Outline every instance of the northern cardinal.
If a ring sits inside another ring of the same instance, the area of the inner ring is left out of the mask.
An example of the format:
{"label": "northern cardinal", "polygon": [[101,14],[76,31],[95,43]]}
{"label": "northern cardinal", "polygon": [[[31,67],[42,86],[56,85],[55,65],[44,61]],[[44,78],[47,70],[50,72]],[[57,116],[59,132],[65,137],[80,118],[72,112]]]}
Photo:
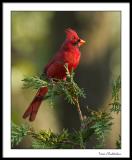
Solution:
{"label": "northern cardinal", "polygon": [[[76,32],[72,29],[69,28],[65,30],[66,34],[66,38],[64,42],[57,53],[56,54],[49,63],[45,66],[43,74],[44,73],[49,79],[54,78],[59,79],[66,80],[66,71],[64,66],[67,62],[68,66],[69,72],[73,69],[72,68],[75,70],[79,63],[80,59],[80,53],[79,48],[83,43],[84,45],[85,41],[79,38],[79,37]],[[42,103],[44,97],[48,91],[48,88],[46,87],[41,87],[38,91],[31,103],[25,112],[23,116],[23,118],[27,118],[29,115],[29,121],[34,121],[39,108],[41,103]]]}

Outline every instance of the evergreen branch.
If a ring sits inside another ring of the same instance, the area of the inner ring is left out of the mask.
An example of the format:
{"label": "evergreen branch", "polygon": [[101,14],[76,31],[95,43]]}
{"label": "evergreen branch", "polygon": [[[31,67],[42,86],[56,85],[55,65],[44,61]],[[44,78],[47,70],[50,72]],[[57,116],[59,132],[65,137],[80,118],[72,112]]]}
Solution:
{"label": "evergreen branch", "polygon": [[[79,116],[81,124],[81,128],[77,131],[75,131],[71,133],[67,130],[63,130],[61,133],[57,134],[54,133],[50,130],[46,131],[44,130],[37,132],[32,129],[28,127],[27,128],[22,125],[21,126],[13,125],[12,130],[12,146],[17,145],[22,140],[25,135],[29,135],[33,138],[32,147],[33,148],[39,149],[46,148],[44,149],[51,148],[57,148],[55,149],[62,148],[79,148],[83,149],[88,147],[87,146],[89,142],[89,138],[93,135],[95,135],[97,140],[97,145],[93,148],[103,148],[104,144],[104,140],[106,133],[110,130],[113,123],[112,123],[111,111],[119,113],[120,109],[119,95],[121,86],[120,76],[118,77],[116,81],[113,82],[112,87],[112,102],[109,104],[113,107],[110,110],[111,112],[99,112],[89,109],[89,116],[83,116],[80,105],[79,100],[80,97],[85,98],[84,90],[79,88],[77,84],[74,80],[74,71],[69,72],[67,63],[64,66],[66,70],[66,80],[54,79],[56,78],[52,79],[49,80],[41,77],[42,78],[36,77],[31,77],[23,79],[24,82],[23,87],[26,88],[32,87],[34,89],[38,89],[41,87],[48,87],[48,92],[44,99],[53,100],[54,100],[55,96],[63,96],[65,100],[69,103],[73,104],[77,109]],[[117,141],[116,145],[119,146],[121,142]]]}
{"label": "evergreen branch", "polygon": [[[76,130],[72,133],[71,133],[67,130],[62,129],[64,130],[61,133],[57,134],[53,133],[51,130],[45,131],[47,130],[42,130],[38,132],[34,131],[33,129],[29,127],[25,127],[24,125],[18,126],[16,124],[12,129],[12,135],[16,130],[16,134],[18,138],[15,141],[15,143],[12,143],[12,145],[20,143],[20,142],[25,135],[30,135],[33,139],[32,144],[32,148],[39,149],[47,149],[51,148],[53,149],[78,148],[82,149],[87,148],[87,146],[89,142],[90,137],[93,135],[95,135],[97,140],[98,140],[97,145],[96,144],[95,148],[103,148],[104,144],[104,140],[105,134],[111,129],[112,121],[111,123],[112,118],[109,113],[91,111],[90,115],[87,118],[86,115],[84,120],[83,118],[83,127],[81,127],[77,132]],[[17,128],[22,128],[20,127],[23,126],[24,130],[19,129]]]}
{"label": "evergreen branch", "polygon": [[12,122],[11,127],[11,145],[12,147],[18,145],[25,136],[28,135],[29,127],[26,125],[21,125],[19,126],[15,124]]}
{"label": "evergreen branch", "polygon": [[78,98],[83,97],[81,98],[85,98],[85,94],[83,89],[80,89],[76,82],[75,82],[73,78],[74,76],[74,72],[72,68],[71,74],[68,69],[68,65],[66,63],[64,66],[66,70],[66,80],[56,79],[54,78],[49,80],[47,79],[42,79],[42,76],[41,79],[38,77],[28,77],[23,79],[22,81],[24,82],[23,87],[24,88],[28,88],[30,87],[34,89],[39,89],[41,87],[48,87],[48,92],[44,98],[44,99],[48,99],[51,100],[51,104],[52,103],[55,96],[62,95],[67,102],[76,106],[77,108],[78,114],[79,112],[80,119],[82,122],[83,117],[81,112]]}
{"label": "evergreen branch", "polygon": [[48,83],[45,81],[36,76],[32,77],[27,77],[22,80],[23,82],[24,80],[23,87],[23,88],[27,88],[32,87],[34,89],[39,89],[40,87],[44,87],[48,86]]}
{"label": "evergreen branch", "polygon": [[[96,137],[98,141],[97,146],[96,144],[95,148],[102,148],[104,145],[104,140],[105,134],[111,129],[112,121],[111,123],[112,118],[109,113],[102,112],[98,112],[92,111],[90,115],[84,119],[83,120],[83,127],[79,128],[81,129],[72,133],[71,133],[67,130],[62,129],[64,130],[61,133],[57,134],[54,133],[50,130],[47,131],[43,130],[42,130],[38,132],[35,131],[31,128],[23,125],[19,126],[15,125],[14,126],[12,129],[12,137],[14,137],[14,131],[16,132],[15,135],[17,135],[17,139],[15,139],[15,144],[12,139],[12,146],[16,145],[17,144],[22,140],[25,135],[29,135],[33,138],[32,147],[36,149],[46,149],[53,148],[51,149],[72,148],[79,148],[83,149],[88,147],[87,146],[89,142],[90,137],[94,134]],[[25,129],[20,129],[23,128]]]}
{"label": "evergreen branch", "polygon": [[121,110],[120,96],[121,84],[121,78],[119,75],[115,81],[113,81],[112,86],[112,102],[108,105],[111,105],[112,106],[110,110],[112,111],[110,112],[114,112],[119,113]]}
{"label": "evergreen branch", "polygon": [[113,101],[115,102],[108,104],[113,106],[112,107],[110,110],[112,111],[110,112],[116,112],[118,114],[121,110],[121,103],[117,101]]}
{"label": "evergreen branch", "polygon": [[116,142],[116,147],[117,149],[121,149],[121,136],[119,134],[118,140]]}
{"label": "evergreen branch", "polygon": [[112,98],[117,98],[118,99],[117,93],[120,91],[121,87],[121,79],[120,74],[114,82],[113,80],[112,87]]}
{"label": "evergreen branch", "polygon": [[102,148],[104,146],[104,142],[105,134],[112,129],[111,128],[111,127],[113,123],[112,122],[113,119],[111,115],[110,114],[110,113],[98,111],[99,112],[93,111],[91,111],[89,116],[86,118],[85,119],[84,124],[85,122],[85,127],[90,128],[88,129],[93,129],[93,133],[96,137],[96,138],[98,141],[97,146],[96,144],[95,148]]}
{"label": "evergreen branch", "polygon": [[[12,129],[12,137],[14,137],[14,131],[16,131],[15,135],[19,138],[15,139],[15,144],[12,140],[12,147],[13,147],[20,143],[24,137],[24,136],[28,135],[32,137],[33,141],[32,142],[32,148],[37,149],[50,149],[50,148],[54,149],[58,149],[65,148],[63,149],[70,148],[86,148],[86,144],[82,142],[87,142],[89,138],[92,134],[93,132],[92,130],[84,129],[80,131],[75,131],[72,133],[68,132],[68,130],[63,129],[63,130],[60,134],[56,134],[54,133],[50,130],[46,131],[47,130],[42,130],[38,132],[34,131],[34,129],[32,128],[27,127],[26,125],[20,125],[20,126],[16,125],[14,125],[14,127]],[[25,128],[23,131],[20,129],[21,127]]]}

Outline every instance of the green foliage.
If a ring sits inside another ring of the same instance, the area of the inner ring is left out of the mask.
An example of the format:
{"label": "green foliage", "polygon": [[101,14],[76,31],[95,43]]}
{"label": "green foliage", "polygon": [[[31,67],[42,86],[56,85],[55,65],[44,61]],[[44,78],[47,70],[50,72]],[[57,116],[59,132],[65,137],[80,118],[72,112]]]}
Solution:
{"label": "green foliage", "polygon": [[[16,130],[18,131],[14,134],[17,135],[17,139],[15,140],[15,144],[12,140],[12,147],[19,143],[23,138],[26,135],[30,135],[33,139],[32,144],[32,148],[37,149],[50,149],[50,148],[54,149],[58,149],[65,148],[63,149],[77,148],[86,148],[86,143],[91,135],[92,135],[93,131],[93,129],[86,129],[86,128],[82,130],[76,131],[75,131],[72,133],[68,132],[68,130],[63,129],[63,130],[60,134],[56,134],[54,133],[50,130],[46,131],[47,130],[42,130],[38,132],[34,131],[33,129],[26,126],[27,125],[22,125],[23,129],[24,128],[26,129],[20,130],[21,126],[15,125],[14,126],[12,129],[12,135]],[[13,134],[12,136],[14,136]],[[17,144],[16,142],[17,140]]]}
{"label": "green foliage", "polygon": [[[62,133],[56,134],[54,133],[50,130],[47,131],[43,130],[37,132],[30,128],[24,125],[18,126],[14,124],[12,124],[12,147],[17,144],[22,140],[24,136],[29,135],[33,138],[32,144],[32,148],[39,149],[48,149],[53,148],[51,149],[79,148],[83,149],[87,148],[89,142],[90,136],[95,135],[97,142],[95,146],[92,148],[103,148],[105,143],[105,141],[104,143],[106,133],[111,130],[112,122],[113,119],[111,115],[111,112],[117,112],[117,114],[120,110],[120,91],[121,85],[120,76],[118,77],[116,81],[113,82],[112,89],[112,102],[109,104],[113,106],[112,107],[108,112],[95,111],[88,108],[88,116],[83,116],[80,108],[79,99],[81,97],[85,98],[85,95],[83,89],[80,89],[76,82],[74,80],[74,74],[73,70],[69,72],[67,63],[64,66],[66,70],[66,80],[52,79],[48,80],[43,77],[43,79],[38,77],[31,77],[23,79],[24,83],[23,87],[26,88],[32,87],[33,89],[37,89],[43,86],[48,87],[48,94],[43,99],[54,100],[54,97],[60,95],[64,97],[68,102],[72,104],[76,107],[80,117],[81,125],[80,129],[77,131],[72,132],[72,133],[67,130],[63,129]],[[120,138],[116,143],[117,148],[120,148],[121,141],[120,143],[121,138],[119,137]]]}
{"label": "green foliage", "polygon": [[[64,149],[69,148],[67,149],[74,148],[74,149],[77,148],[83,149],[87,148],[87,146],[89,142],[89,138],[94,134],[96,137],[98,141],[97,145],[93,148],[98,148],[98,147],[102,148],[104,144],[104,139],[105,133],[107,133],[110,129],[112,124],[111,119],[112,121],[112,117],[108,114],[104,112],[91,112],[91,113],[87,118],[85,117],[84,123],[84,127],[77,131],[75,129],[75,131],[71,133],[67,130],[63,129],[63,130],[61,133],[57,134],[53,133],[51,130],[45,131],[47,130],[42,130],[38,132],[37,132],[32,129],[28,127],[29,128],[23,126],[24,129],[22,131],[22,134],[20,134],[19,135],[19,130],[20,132],[21,133],[21,130],[19,129],[18,131],[17,128],[22,128],[14,124],[13,132],[14,134],[14,130],[17,130],[18,133],[16,133],[17,136],[19,140],[17,143],[17,144],[22,140],[23,136],[28,135],[29,135],[33,138],[32,147],[32,148],[39,149],[51,149],[49,148],[56,149]],[[12,143],[12,146],[14,146],[14,143]]]}
{"label": "green foliage", "polygon": [[121,87],[121,79],[120,74],[114,82],[113,80],[112,87],[112,98],[119,100],[117,99],[119,99],[119,95],[117,93],[120,91]]}
{"label": "green foliage", "polygon": [[119,137],[117,141],[116,142],[116,147],[117,149],[121,149],[121,135],[119,135]]}
{"label": "green foliage", "polygon": [[62,148],[72,148],[72,145],[76,145],[71,141],[70,140],[70,136],[71,138],[70,132],[69,134],[67,130],[63,130],[62,133],[58,134],[54,134],[51,130],[47,131],[41,131],[37,133],[36,132],[33,136],[34,140],[32,146],[32,147],[37,149],[44,148],[48,149],[49,148],[55,149]]}
{"label": "green foliage", "polygon": [[112,105],[111,111],[118,113],[121,111],[120,95],[121,85],[121,78],[119,75],[118,77],[114,82],[113,80],[112,87],[112,103],[109,104]]}
{"label": "green foliage", "polygon": [[27,125],[23,125],[23,124],[19,126],[13,123],[11,125],[11,145],[12,147],[18,145],[25,136],[28,135],[29,127]]}
{"label": "green foliage", "polygon": [[24,80],[23,87],[24,88],[28,88],[32,87],[34,89],[39,89],[40,87],[44,87],[48,85],[49,84],[45,81],[36,76],[32,77],[27,77],[22,80],[23,82]]}
{"label": "green foliage", "polygon": [[92,122],[96,123],[92,125],[91,128],[93,128],[95,132],[95,135],[96,133],[98,139],[102,139],[104,137],[104,133],[107,131],[109,131],[112,124],[111,120],[113,119],[109,113],[103,112],[96,112],[91,114],[93,115],[91,116],[90,117],[92,121]]}
{"label": "green foliage", "polygon": [[68,101],[70,103],[75,105],[75,98],[77,97],[81,97],[85,98],[85,94],[83,89],[80,89],[78,85],[77,84],[73,79],[75,73],[74,73],[72,69],[71,73],[69,72],[67,64],[65,64],[66,74],[66,80],[62,80],[53,78],[54,79],[49,80],[45,78],[44,80],[39,78],[40,77],[28,77],[23,79],[22,81],[24,81],[23,86],[23,88],[28,88],[30,87],[34,89],[37,89],[41,87],[48,87],[48,93],[44,99],[54,99],[54,97],[59,95],[63,95],[64,99]]}
{"label": "green foliage", "polygon": [[113,123],[112,124],[112,119],[113,119],[111,115],[110,114],[110,113],[98,111],[99,112],[94,111],[90,111],[90,115],[85,119],[85,126],[88,127],[90,128],[88,129],[93,129],[93,134],[95,135],[98,142],[96,146],[94,147],[97,148],[103,148],[104,144],[104,140],[105,136],[106,133],[111,130],[111,127]]}
{"label": "green foliage", "polygon": [[112,105],[111,111],[118,113],[120,112],[121,108],[121,103],[116,101],[112,103],[109,104]]}

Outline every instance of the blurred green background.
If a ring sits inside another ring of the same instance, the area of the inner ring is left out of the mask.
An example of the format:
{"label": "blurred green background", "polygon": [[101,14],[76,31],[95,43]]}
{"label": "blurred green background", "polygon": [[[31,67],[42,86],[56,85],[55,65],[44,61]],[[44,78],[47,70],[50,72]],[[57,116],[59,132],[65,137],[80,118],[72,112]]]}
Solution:
{"label": "blurred green background", "polygon": [[[44,67],[57,51],[65,39],[65,34],[64,30],[69,27],[75,29],[80,37],[86,41],[86,44],[80,48],[81,52],[81,60],[79,66],[76,71],[75,79],[79,86],[85,90],[87,98],[85,100],[81,100],[81,108],[84,116],[86,112],[86,105],[94,109],[105,107],[107,107],[111,97],[111,85],[112,79],[116,78],[120,74],[121,62],[121,48],[120,44],[121,38],[121,30],[120,25],[121,17],[120,12],[107,12],[69,11],[32,12],[26,11],[12,11],[11,16],[11,30],[12,38],[11,42],[12,70],[12,119],[16,124],[27,123],[34,127],[36,130],[47,129],[51,128],[54,132],[58,133],[64,128],[68,128],[71,132],[75,129],[78,129],[80,125],[78,114],[75,108],[67,103],[63,98],[57,98],[55,101],[55,106],[52,108],[48,101],[44,101],[39,110],[36,120],[32,123],[22,119],[22,115],[35,95],[36,91],[31,89],[22,89],[22,79],[26,76],[33,76],[40,75],[42,72]],[[111,132],[107,135],[105,148],[115,148],[115,141],[117,140],[120,133],[120,114],[115,114],[114,117],[115,118],[113,127]],[[26,138],[17,148],[31,148],[31,142],[30,138]],[[89,148],[91,148],[94,143],[94,138],[91,138]]]}

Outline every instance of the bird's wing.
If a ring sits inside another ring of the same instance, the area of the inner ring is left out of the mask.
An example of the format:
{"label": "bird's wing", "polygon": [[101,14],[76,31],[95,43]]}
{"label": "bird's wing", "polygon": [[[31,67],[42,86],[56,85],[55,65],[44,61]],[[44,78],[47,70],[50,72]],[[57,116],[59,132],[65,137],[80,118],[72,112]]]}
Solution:
{"label": "bird's wing", "polygon": [[46,74],[48,78],[52,78],[61,79],[65,79],[66,75],[66,71],[64,65],[65,63],[60,61],[56,61],[52,63],[47,67],[46,72]]}
{"label": "bird's wing", "polygon": [[48,69],[50,66],[51,65],[54,63],[54,59],[50,61],[44,68],[44,72],[47,76],[47,74],[46,74]]}

